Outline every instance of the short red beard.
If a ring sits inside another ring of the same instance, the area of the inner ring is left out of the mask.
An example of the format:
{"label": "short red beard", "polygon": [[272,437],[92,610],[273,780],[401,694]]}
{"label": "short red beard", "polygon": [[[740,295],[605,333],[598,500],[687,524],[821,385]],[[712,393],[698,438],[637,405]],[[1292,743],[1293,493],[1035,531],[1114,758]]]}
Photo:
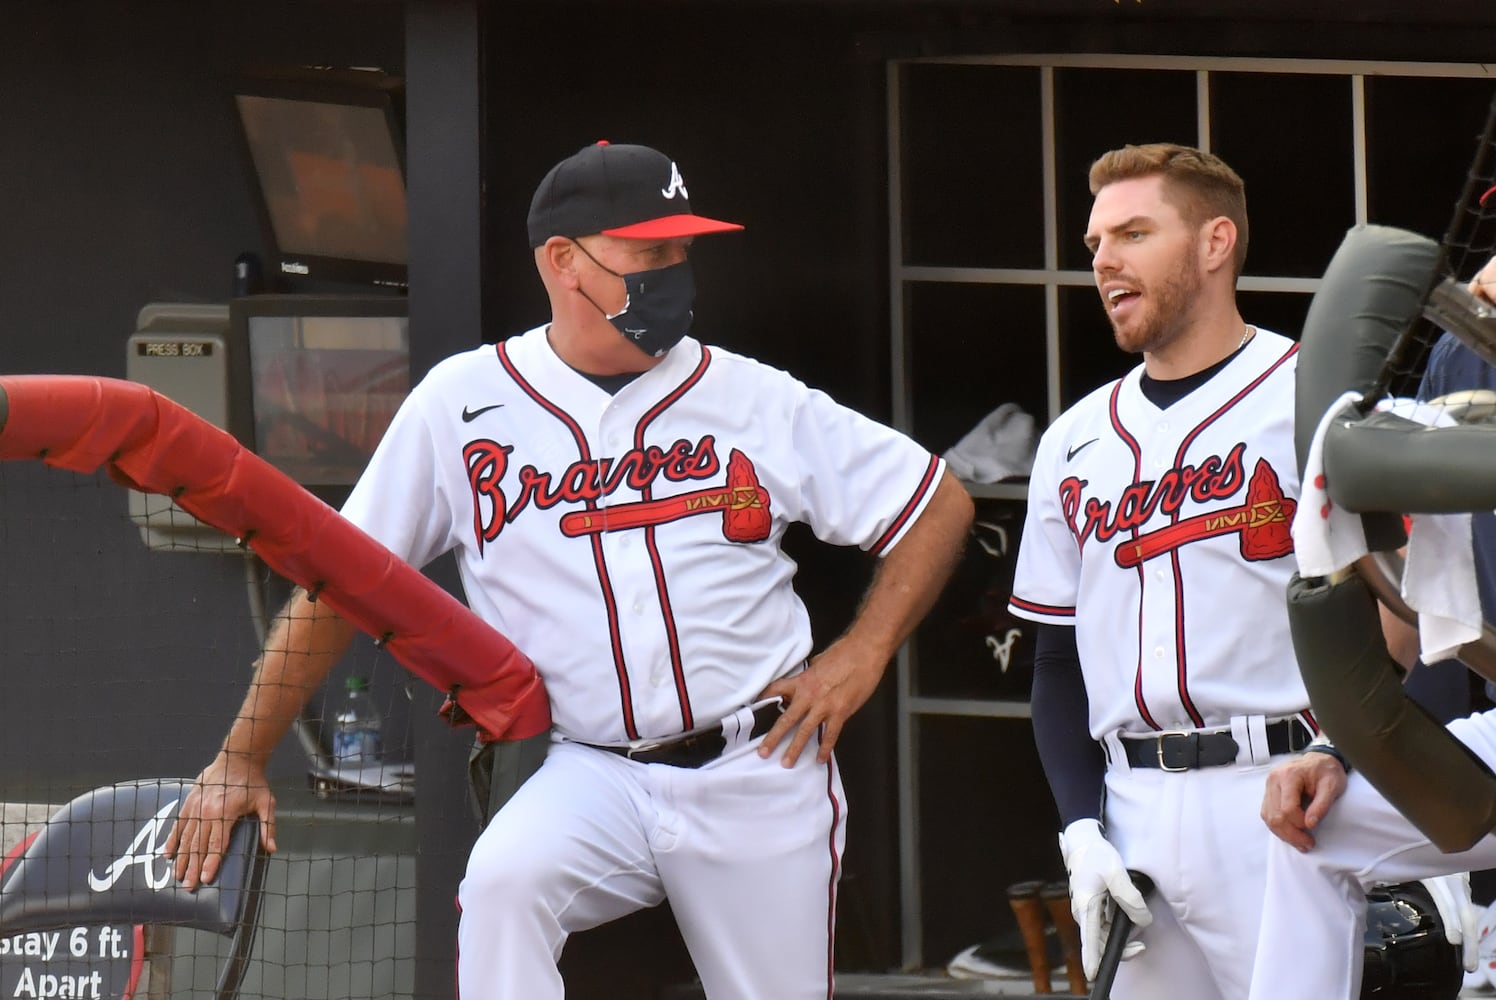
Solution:
{"label": "short red beard", "polygon": [[1148,300],[1146,309],[1126,331],[1113,320],[1114,337],[1118,347],[1129,353],[1155,353],[1175,342],[1188,330],[1193,318],[1193,311],[1203,283],[1200,275],[1198,250],[1192,246],[1180,260],[1176,269],[1155,288],[1144,287],[1140,290]]}

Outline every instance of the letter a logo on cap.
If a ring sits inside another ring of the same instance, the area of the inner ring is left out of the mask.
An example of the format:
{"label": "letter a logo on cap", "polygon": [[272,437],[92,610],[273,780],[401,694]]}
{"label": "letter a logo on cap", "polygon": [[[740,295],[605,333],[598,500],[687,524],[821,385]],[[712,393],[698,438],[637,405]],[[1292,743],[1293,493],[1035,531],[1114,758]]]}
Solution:
{"label": "letter a logo on cap", "polygon": [[676,164],[672,160],[671,167],[671,175],[668,186],[660,190],[662,195],[668,199],[673,199],[677,193],[683,197],[689,198],[688,192]]}

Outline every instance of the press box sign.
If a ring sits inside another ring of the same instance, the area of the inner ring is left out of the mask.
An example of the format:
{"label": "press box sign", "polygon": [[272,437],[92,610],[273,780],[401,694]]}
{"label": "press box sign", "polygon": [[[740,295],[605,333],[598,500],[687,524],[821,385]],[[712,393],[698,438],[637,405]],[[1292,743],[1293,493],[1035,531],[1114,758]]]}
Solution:
{"label": "press box sign", "polygon": [[137,972],[143,949],[143,934],[139,926],[93,925],[0,936],[0,1000],[128,1000],[136,993]]}
{"label": "press box sign", "polygon": [[138,356],[146,357],[181,358],[210,357],[214,354],[214,344],[210,341],[194,341],[188,340],[174,341],[152,340],[139,340],[135,345]]}

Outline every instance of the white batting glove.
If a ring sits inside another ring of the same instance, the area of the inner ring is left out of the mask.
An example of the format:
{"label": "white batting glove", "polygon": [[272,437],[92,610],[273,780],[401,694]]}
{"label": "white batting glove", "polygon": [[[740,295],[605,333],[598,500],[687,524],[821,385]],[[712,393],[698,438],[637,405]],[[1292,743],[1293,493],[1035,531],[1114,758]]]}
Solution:
{"label": "white batting glove", "polygon": [[1479,964],[1478,948],[1479,942],[1479,914],[1471,899],[1470,874],[1465,872],[1419,880],[1430,892],[1444,927],[1446,938],[1453,945],[1460,947],[1465,971],[1473,972]]}
{"label": "white batting glove", "polygon": [[[1111,925],[1111,913],[1107,903],[1113,899],[1138,928],[1146,927],[1153,919],[1141,894],[1129,877],[1119,853],[1106,839],[1096,818],[1073,821],[1059,836],[1060,847],[1069,878],[1071,909],[1080,930],[1083,966],[1087,980],[1095,979]],[[1130,941],[1123,953],[1124,960],[1144,950],[1142,941]]]}

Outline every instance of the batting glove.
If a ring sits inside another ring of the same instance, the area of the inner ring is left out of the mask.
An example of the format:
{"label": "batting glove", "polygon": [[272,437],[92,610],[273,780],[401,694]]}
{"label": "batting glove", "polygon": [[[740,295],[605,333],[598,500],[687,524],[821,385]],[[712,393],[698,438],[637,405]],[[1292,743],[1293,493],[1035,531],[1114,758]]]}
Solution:
{"label": "batting glove", "polygon": [[1460,948],[1465,972],[1475,971],[1479,963],[1478,951],[1479,939],[1479,914],[1472,901],[1469,872],[1464,872],[1420,880],[1432,897],[1443,925],[1448,942]]}
{"label": "batting glove", "polygon": [[[1095,979],[1111,924],[1111,913],[1107,903],[1113,899],[1139,929],[1153,921],[1142,895],[1130,879],[1119,853],[1106,839],[1097,819],[1074,820],[1059,836],[1060,847],[1069,878],[1071,909],[1080,930],[1083,966],[1087,980]],[[1123,953],[1123,959],[1130,958],[1144,949],[1142,941],[1130,941]]]}

